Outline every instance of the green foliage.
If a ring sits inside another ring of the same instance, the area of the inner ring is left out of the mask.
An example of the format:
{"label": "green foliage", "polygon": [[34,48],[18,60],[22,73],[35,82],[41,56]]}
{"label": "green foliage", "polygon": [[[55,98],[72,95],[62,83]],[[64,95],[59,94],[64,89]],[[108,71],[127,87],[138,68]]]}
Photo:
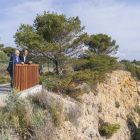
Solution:
{"label": "green foliage", "polygon": [[[53,121],[56,126],[60,126],[62,122],[62,112],[63,112],[63,107],[61,103],[59,103],[58,105],[55,104],[54,102],[51,102],[51,106],[50,106],[50,109],[49,112],[50,112]],[[57,107],[56,106],[57,106]]]}
{"label": "green foliage", "polygon": [[134,61],[130,62],[136,65],[140,65],[140,61],[132,60]]}
{"label": "green foliage", "polygon": [[119,108],[120,106],[119,102],[117,100],[115,103],[116,108]]}
{"label": "green foliage", "polygon": [[99,131],[102,136],[106,136],[108,138],[112,136],[113,134],[117,132],[117,130],[119,130],[121,126],[119,125],[121,124],[110,124],[104,123],[104,125],[102,125]]}
{"label": "green foliage", "polygon": [[0,53],[0,61],[9,61],[9,59],[7,55],[2,51]]}
{"label": "green foliage", "polygon": [[115,40],[111,40],[111,37],[107,36],[109,35],[103,34],[98,34],[94,35],[91,35],[89,41],[88,46],[89,44],[89,50],[90,50],[96,54],[98,55],[99,54],[109,54],[113,53],[111,54],[116,54],[119,47],[120,46],[116,45],[116,41]]}
{"label": "green foliage", "polygon": [[89,52],[86,54],[88,55],[83,58],[84,60],[82,61],[84,61],[82,65],[83,68],[86,69],[90,69],[94,71],[99,71],[103,76],[105,72],[110,72],[118,68],[119,68],[119,64],[116,59],[118,58],[113,57],[108,56],[110,55],[101,55],[103,54],[97,55],[91,52]]}
{"label": "green foliage", "polygon": [[126,118],[127,116],[127,121],[128,123],[132,123],[133,121],[133,116],[129,114],[127,114]]}
{"label": "green foliage", "polygon": [[121,116],[117,113],[116,116],[117,117]]}
{"label": "green foliage", "polygon": [[135,77],[137,79],[135,80],[140,80],[140,69],[138,67],[134,66],[131,64],[126,63],[125,66],[126,66],[126,70],[130,72],[132,77]]}
{"label": "green foliage", "polygon": [[43,79],[45,79],[44,82],[45,85],[48,90],[56,92],[64,93],[69,95],[75,98],[76,98],[80,95],[87,92],[87,89],[83,88],[83,89],[79,87],[79,88],[76,87],[80,84],[87,83],[91,88],[92,90],[93,85],[99,82],[103,81],[105,76],[103,75],[98,71],[92,71],[89,69],[84,69],[86,70],[74,72],[68,75],[58,76],[60,75],[46,75],[46,80],[45,78],[41,76],[40,78]]}
{"label": "green foliage", "polygon": [[1,77],[0,78],[0,84],[5,84],[10,82],[10,79],[9,78]]}
{"label": "green foliage", "polygon": [[125,64],[128,63],[132,63],[128,60],[124,59],[119,62]]}
{"label": "green foliage", "polygon": [[72,123],[74,123],[72,124],[76,127],[78,127],[79,123],[77,119],[81,116],[82,116],[82,111],[80,107],[81,106],[70,106],[68,110],[66,110],[65,115],[66,119],[67,119]]}
{"label": "green foliage", "polygon": [[3,140],[13,140],[10,134],[11,133],[7,131],[9,130],[4,130],[3,128],[1,134],[0,139]]}
{"label": "green foliage", "polygon": [[1,50],[9,57],[11,57],[13,55],[16,48],[8,47],[6,47]]}
{"label": "green foliage", "polygon": [[15,42],[22,48],[27,47],[29,51],[29,53],[32,53],[32,57],[41,56],[41,59],[46,62],[49,59],[55,63],[56,67],[56,72],[60,74],[62,69],[67,65],[68,65],[67,60],[69,60],[71,56],[73,56],[81,51],[84,46],[83,43],[87,41],[86,40],[88,36],[86,33],[83,33],[84,27],[81,26],[81,22],[79,18],[80,17],[72,17],[66,18],[66,16],[62,14],[63,15],[59,15],[56,13],[43,12],[45,13],[42,15],[37,15],[33,25],[28,25],[21,24],[21,25],[15,34],[14,39],[15,37]]}
{"label": "green foliage", "polygon": [[102,106],[100,104],[98,107],[98,112],[100,112],[101,114],[102,110]]}
{"label": "green foliage", "polygon": [[36,129],[38,129],[45,126],[47,123],[47,118],[45,116],[43,109],[39,108],[36,108],[34,112],[32,112],[30,119],[33,127]]}
{"label": "green foliage", "polygon": [[136,110],[134,111],[137,112],[140,117],[140,107],[138,106],[136,106],[132,109]]}
{"label": "green foliage", "polygon": [[137,127],[136,134],[134,140],[139,140],[140,138],[140,121],[138,124],[138,129]]}

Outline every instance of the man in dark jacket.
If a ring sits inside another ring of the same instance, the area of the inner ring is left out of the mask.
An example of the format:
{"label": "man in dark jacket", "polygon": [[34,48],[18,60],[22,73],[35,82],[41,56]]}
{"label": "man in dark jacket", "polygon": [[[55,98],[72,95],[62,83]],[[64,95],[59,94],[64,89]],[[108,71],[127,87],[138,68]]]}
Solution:
{"label": "man in dark jacket", "polygon": [[23,51],[23,55],[22,53],[19,57],[22,62],[24,62],[24,64],[32,64],[32,61],[29,61],[28,63],[27,58],[28,51],[25,49]]}
{"label": "man in dark jacket", "polygon": [[[14,54],[15,55],[11,56],[10,61],[14,61],[14,64],[24,64],[24,62],[21,62],[20,58],[19,60],[19,50],[15,50]],[[10,62],[8,67],[7,70],[9,72],[11,79],[11,89],[13,86],[13,71],[12,62]]]}

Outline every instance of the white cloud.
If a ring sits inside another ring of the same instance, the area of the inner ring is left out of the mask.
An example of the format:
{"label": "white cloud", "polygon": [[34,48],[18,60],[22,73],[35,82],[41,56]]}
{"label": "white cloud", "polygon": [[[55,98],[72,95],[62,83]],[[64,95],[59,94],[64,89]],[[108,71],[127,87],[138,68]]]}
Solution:
{"label": "white cloud", "polygon": [[[35,1],[24,0],[14,6],[10,8],[8,8],[3,11],[4,13],[5,18],[2,20],[0,20],[0,31],[1,43],[4,43],[6,47],[7,46],[9,45],[13,47],[15,46],[13,36],[20,25],[20,23],[29,24],[33,24],[33,20],[34,20],[37,14],[43,14],[44,10],[52,12],[53,11],[58,13],[59,14],[63,13],[67,15],[67,17],[72,16],[79,16],[81,20],[82,25],[85,25],[86,27],[85,31],[89,34],[94,34],[103,33],[108,35],[112,37],[112,39],[115,39],[117,44],[120,46],[119,49],[119,57],[124,57],[124,59],[128,59],[132,60],[135,59],[139,59],[139,54],[134,53],[130,53],[133,51],[134,52],[140,51],[140,31],[139,33],[140,27],[140,17],[139,19],[140,11],[140,4],[135,4],[131,5],[131,3],[114,0],[82,0],[78,1],[78,0],[73,1],[73,0],[65,2],[65,4],[63,0],[33,0]],[[126,52],[124,53],[126,54],[122,53],[121,52]]]}
{"label": "white cloud", "polygon": [[118,2],[114,0],[105,0],[107,1],[101,0],[85,1],[83,0],[76,4],[73,4],[73,8],[71,9],[70,13],[75,16],[79,16],[82,22],[82,24],[86,26],[86,31],[90,34],[94,34],[103,33],[108,35],[112,37],[112,39],[115,39],[117,44],[120,46],[119,49],[120,52],[124,52],[124,50],[129,50],[125,53],[127,53],[127,55],[125,55],[126,59],[135,59],[133,58],[139,59],[139,56],[134,55],[136,54],[131,54],[132,49],[133,50],[140,50],[139,45],[140,47],[140,38],[139,40],[140,34],[139,30],[140,28],[140,21],[139,17],[140,13],[140,6],[139,4],[135,5],[130,5],[127,3],[122,2]]}
{"label": "white cloud", "polygon": [[118,57],[121,58],[125,57],[125,53],[122,53],[118,51],[117,52],[114,56],[114,57]]}
{"label": "white cloud", "polygon": [[59,13],[59,10],[57,6],[53,5],[51,0],[41,0],[40,2],[38,1],[26,1],[28,0],[24,1],[24,2],[10,8],[4,10],[6,19],[5,17],[3,20],[0,20],[0,31],[1,43],[4,43],[6,47],[7,46],[10,46],[15,47],[16,45],[15,46],[13,35],[14,35],[16,31],[19,27],[21,23],[24,24],[33,24],[33,22],[37,14],[43,14],[45,9],[45,11],[53,11],[57,10]]}

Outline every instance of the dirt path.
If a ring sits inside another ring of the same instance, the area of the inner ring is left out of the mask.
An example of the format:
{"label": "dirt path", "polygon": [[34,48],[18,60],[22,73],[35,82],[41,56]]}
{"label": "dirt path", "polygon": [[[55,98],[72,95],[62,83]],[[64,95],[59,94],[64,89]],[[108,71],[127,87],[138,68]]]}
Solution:
{"label": "dirt path", "polygon": [[5,98],[6,97],[6,93],[9,91],[11,91],[11,89],[10,84],[6,84],[4,85],[0,85],[0,105],[2,102],[4,97]]}

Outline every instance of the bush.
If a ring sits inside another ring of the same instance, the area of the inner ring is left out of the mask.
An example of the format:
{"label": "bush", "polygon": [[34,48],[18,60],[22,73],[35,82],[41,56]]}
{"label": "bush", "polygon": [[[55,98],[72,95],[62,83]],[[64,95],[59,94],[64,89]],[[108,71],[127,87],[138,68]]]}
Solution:
{"label": "bush", "polygon": [[2,129],[0,137],[1,140],[13,140],[9,131],[7,130]]}
{"label": "bush", "polygon": [[79,124],[77,120],[81,115],[82,117],[82,111],[80,107],[78,106],[69,106],[71,107],[67,110],[66,111],[65,115],[66,114],[65,118],[66,116],[66,120],[69,120],[72,124],[73,122],[73,126],[74,124],[77,128],[78,123]]}
{"label": "bush", "polygon": [[121,129],[120,128],[120,124],[113,124],[103,123],[105,124],[101,126],[99,131],[102,136],[106,136],[108,138],[112,136],[113,134],[117,132],[117,130]]}
{"label": "bush", "polygon": [[125,65],[127,72],[128,70],[131,74],[131,76],[136,78],[136,80],[140,80],[140,69],[132,64],[130,64],[126,63]]}
{"label": "bush", "polygon": [[[97,84],[98,82],[102,82],[104,80],[105,76],[101,73],[98,71],[93,71],[89,69],[84,69],[86,70],[74,72],[68,75],[61,75],[63,76],[57,75],[46,75],[46,79],[44,81],[45,87],[50,91],[64,93],[76,99],[78,97],[83,94],[87,92],[89,92],[90,88],[92,90],[93,85]],[[84,86],[84,88],[78,87],[78,86],[83,84],[84,83],[88,86]]]}
{"label": "bush", "polygon": [[115,103],[116,108],[119,108],[120,106],[119,102],[117,100]]}
{"label": "bush", "polygon": [[102,106],[100,104],[98,107],[98,112],[101,113],[102,111]]}
{"label": "bush", "polygon": [[63,113],[62,115],[63,109],[63,105],[60,103],[56,105],[54,102],[51,102],[51,104],[49,112],[51,115],[53,122],[56,126],[60,126],[62,124],[63,116],[62,118]]}
{"label": "bush", "polygon": [[31,95],[27,98],[29,98],[30,101],[31,99],[32,104],[37,104],[35,105],[39,106],[44,109],[47,109],[51,116],[53,122],[56,126],[60,126],[62,124],[63,116],[63,106],[62,104],[58,102],[54,102],[43,90],[41,93],[36,93],[38,94]]}
{"label": "bush", "polygon": [[5,84],[10,82],[10,79],[9,78],[1,77],[0,78],[0,84]]}
{"label": "bush", "polygon": [[0,51],[0,61],[9,61],[9,59],[7,55],[2,51]]}
{"label": "bush", "polygon": [[83,58],[86,60],[82,66],[84,69],[89,69],[95,71],[99,71],[103,73],[110,72],[113,70],[117,69],[118,67],[119,69],[119,64],[116,59],[118,58],[112,57],[111,57],[108,55],[103,54],[97,55],[93,53],[89,52],[88,52],[86,57]]}
{"label": "bush", "polygon": [[134,108],[135,112],[137,112],[140,117],[140,107],[139,106],[135,106]]}
{"label": "bush", "polygon": [[136,134],[134,140],[139,140],[140,138],[140,121],[138,124],[138,129],[137,127]]}

